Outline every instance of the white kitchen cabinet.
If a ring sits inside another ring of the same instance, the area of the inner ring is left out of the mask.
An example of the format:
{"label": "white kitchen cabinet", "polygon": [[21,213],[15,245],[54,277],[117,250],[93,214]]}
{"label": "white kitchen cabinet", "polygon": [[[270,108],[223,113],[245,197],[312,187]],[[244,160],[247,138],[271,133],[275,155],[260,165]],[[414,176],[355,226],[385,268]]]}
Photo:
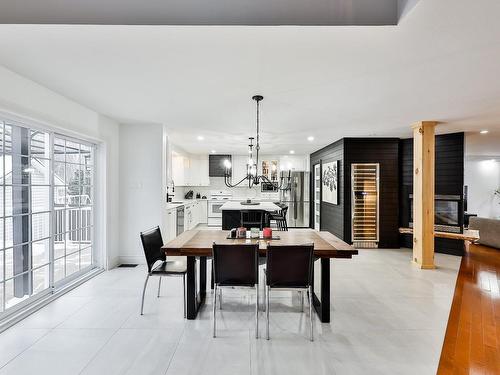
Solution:
{"label": "white kitchen cabinet", "polygon": [[208,204],[207,200],[203,200],[199,201],[199,208],[200,218],[199,223],[202,224],[207,224],[208,220]]}
{"label": "white kitchen cabinet", "polygon": [[279,164],[280,171],[286,171],[290,170],[295,171],[309,171],[308,160],[307,156],[295,155],[284,155],[279,158]]}
{"label": "white kitchen cabinet", "polygon": [[172,153],[172,179],[176,187],[177,186],[186,186],[189,182],[189,174],[190,162],[189,158],[188,158],[183,155],[175,153]]}
{"label": "white kitchen cabinet", "polygon": [[182,154],[178,152],[172,152],[172,179],[176,186],[210,186],[209,173],[209,166],[208,155],[194,155]]}
{"label": "white kitchen cabinet", "polygon": [[236,183],[242,180],[247,174],[247,165],[249,158],[248,156],[244,155],[233,155],[232,158],[232,183]]}
{"label": "white kitchen cabinet", "polygon": [[208,155],[204,156],[197,155],[190,158],[190,164],[189,173],[190,177],[187,186],[210,186],[209,173],[209,162]]}
{"label": "white kitchen cabinet", "polygon": [[167,210],[166,219],[166,228],[164,228],[163,235],[163,240],[165,243],[175,238],[176,237],[177,219],[177,212],[175,208]]}

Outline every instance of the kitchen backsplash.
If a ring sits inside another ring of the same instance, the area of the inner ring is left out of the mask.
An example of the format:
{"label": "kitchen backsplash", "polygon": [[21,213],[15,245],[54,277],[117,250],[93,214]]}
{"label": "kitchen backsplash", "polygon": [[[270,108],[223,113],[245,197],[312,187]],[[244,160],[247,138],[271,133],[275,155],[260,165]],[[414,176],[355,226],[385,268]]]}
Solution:
{"label": "kitchen backsplash", "polygon": [[210,192],[213,190],[226,190],[232,192],[234,199],[258,199],[275,201],[279,200],[279,193],[271,193],[261,192],[260,184],[258,187],[248,188],[248,186],[229,188],[225,186],[223,177],[210,177],[210,186],[198,187],[176,187],[175,196],[175,200],[184,199],[184,195],[190,190],[193,190],[195,198],[198,192],[202,196],[210,197]]}

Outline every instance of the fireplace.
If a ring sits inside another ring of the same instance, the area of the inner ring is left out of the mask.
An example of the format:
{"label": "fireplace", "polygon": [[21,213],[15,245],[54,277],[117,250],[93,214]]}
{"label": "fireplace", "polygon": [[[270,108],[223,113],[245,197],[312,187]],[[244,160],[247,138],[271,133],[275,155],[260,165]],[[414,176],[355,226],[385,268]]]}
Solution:
{"label": "fireplace", "polygon": [[[436,231],[458,233],[462,233],[463,222],[463,218],[460,214],[462,211],[463,201],[460,195],[435,195],[435,224],[434,226]],[[409,226],[413,228],[413,196],[411,193],[409,196],[410,203],[409,208],[410,210],[409,215],[410,221]]]}

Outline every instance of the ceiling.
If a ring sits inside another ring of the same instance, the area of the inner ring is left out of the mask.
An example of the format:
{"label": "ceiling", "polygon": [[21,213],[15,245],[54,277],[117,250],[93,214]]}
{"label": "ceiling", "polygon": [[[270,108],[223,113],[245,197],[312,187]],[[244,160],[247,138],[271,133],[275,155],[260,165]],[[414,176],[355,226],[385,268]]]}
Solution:
{"label": "ceiling", "polygon": [[2,12],[0,12],[0,23],[63,24],[180,25],[396,25],[398,20],[398,0],[228,0],[101,0],[2,0]]}
{"label": "ceiling", "polygon": [[[108,116],[127,123],[157,123],[166,125],[174,142],[190,152],[245,152],[248,137],[254,134],[255,107],[251,97],[255,94],[263,94],[261,125],[262,153],[280,153],[294,150],[297,154],[314,151],[344,136],[410,136],[410,125],[417,120],[440,120],[439,132],[491,130],[486,139],[500,132],[500,2],[496,0],[420,0],[417,5],[402,18],[397,26],[360,27],[356,26],[314,27],[282,26],[278,27],[212,26],[0,25],[0,64],[47,87]],[[316,138],[311,143],[306,138],[311,135]]]}

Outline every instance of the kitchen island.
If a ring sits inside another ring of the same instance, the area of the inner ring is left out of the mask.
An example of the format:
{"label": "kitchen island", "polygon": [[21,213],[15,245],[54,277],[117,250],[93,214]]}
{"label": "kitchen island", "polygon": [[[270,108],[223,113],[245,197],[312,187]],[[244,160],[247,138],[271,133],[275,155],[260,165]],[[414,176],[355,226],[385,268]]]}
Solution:
{"label": "kitchen island", "polygon": [[249,205],[234,201],[230,202],[226,202],[220,209],[222,212],[222,230],[228,230],[239,227],[241,222],[241,210],[261,211],[264,216],[264,226],[269,226],[269,222],[267,212],[275,212],[280,210],[281,208],[277,205],[271,202],[255,202],[259,204],[253,204]]}

